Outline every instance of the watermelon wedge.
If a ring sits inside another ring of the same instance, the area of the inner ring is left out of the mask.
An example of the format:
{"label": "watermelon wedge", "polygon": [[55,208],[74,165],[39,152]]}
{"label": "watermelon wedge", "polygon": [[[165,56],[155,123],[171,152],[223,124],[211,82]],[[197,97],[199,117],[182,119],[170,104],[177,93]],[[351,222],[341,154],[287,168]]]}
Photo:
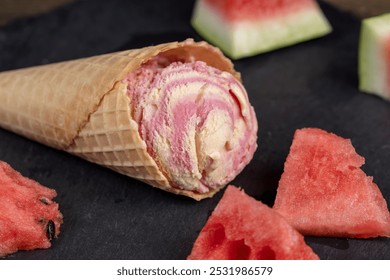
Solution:
{"label": "watermelon wedge", "polygon": [[47,188],[34,181],[24,177],[5,162],[0,161],[0,257],[16,252],[18,250],[29,250],[41,248],[50,248],[52,239],[57,238],[60,231],[60,225],[62,222],[62,216],[58,209],[58,204],[51,200],[57,195],[54,190]]}
{"label": "watermelon wedge", "polygon": [[307,40],[322,36],[331,32],[331,27],[315,0],[281,0],[277,1],[263,0],[197,0],[193,12],[191,23],[195,30],[203,37],[223,50],[229,56],[234,59],[245,57],[273,50]]}
{"label": "watermelon wedge", "polygon": [[390,237],[390,215],[386,202],[377,186],[373,181],[372,177],[368,177],[360,168],[364,163],[364,158],[357,154],[350,140],[342,138],[334,134],[315,128],[304,128],[296,131],[284,168],[284,172],[281,177],[275,201],[273,208],[286,218],[289,223],[304,235],[364,238],[383,236]]}
{"label": "watermelon wedge", "polygon": [[390,101],[390,13],[363,20],[361,30],[359,50],[359,89],[364,92],[378,95]]}
{"label": "watermelon wedge", "polygon": [[222,198],[213,212],[196,240],[191,253],[187,258],[193,260],[208,260],[215,259],[219,260],[240,259],[318,259],[318,257],[304,241],[303,236],[292,227],[275,211],[241,191],[237,188],[233,186],[228,186]]}

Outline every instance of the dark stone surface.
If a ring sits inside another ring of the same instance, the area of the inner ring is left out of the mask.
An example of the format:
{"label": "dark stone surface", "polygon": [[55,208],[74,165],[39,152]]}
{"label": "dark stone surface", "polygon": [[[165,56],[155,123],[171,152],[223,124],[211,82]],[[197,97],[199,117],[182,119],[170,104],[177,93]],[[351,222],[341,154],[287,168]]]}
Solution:
{"label": "dark stone surface", "polygon": [[[236,67],[241,73],[251,101],[256,110],[259,123],[259,147],[252,161],[233,183],[243,187],[248,194],[271,205],[295,129],[309,126],[321,128],[351,139],[358,152],[366,158],[365,171],[374,177],[388,203],[390,202],[390,104],[379,98],[359,92],[357,88],[357,54],[360,24],[358,20],[327,5],[322,6],[335,31],[329,36],[235,62]],[[70,155],[44,146],[4,130],[0,129],[0,159],[9,163],[23,174],[57,190],[60,205],[65,221],[60,236],[49,250],[38,250],[13,254],[7,259],[184,259],[188,255],[199,232],[222,195],[218,193],[214,198],[196,202],[190,199],[169,194]],[[200,39],[189,24],[193,1],[143,1],[98,0],[77,2],[41,16],[17,21],[0,29],[0,70],[12,69],[65,60],[192,37]],[[307,237],[307,241],[322,259],[390,259],[390,240],[383,238],[361,240],[334,238]]]}

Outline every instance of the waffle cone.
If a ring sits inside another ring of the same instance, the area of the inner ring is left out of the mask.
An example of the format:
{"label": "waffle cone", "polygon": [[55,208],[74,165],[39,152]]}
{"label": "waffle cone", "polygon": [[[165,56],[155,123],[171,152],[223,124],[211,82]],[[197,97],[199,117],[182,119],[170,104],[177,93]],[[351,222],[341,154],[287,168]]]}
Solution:
{"label": "waffle cone", "polygon": [[161,53],[182,60],[192,59],[205,62],[209,65],[232,74],[239,78],[239,73],[234,71],[232,63],[217,49],[204,42],[196,43],[190,40],[119,52],[64,62],[9,71],[0,73],[0,126],[21,135],[54,148],[66,151],[151,185],[167,191],[188,196],[197,200],[212,196],[218,189],[202,194],[172,187],[152,157],[148,154],[146,144],[139,135],[137,123],[132,119],[130,111],[130,99],[127,94],[127,86],[123,81],[129,73],[139,68],[144,62]]}

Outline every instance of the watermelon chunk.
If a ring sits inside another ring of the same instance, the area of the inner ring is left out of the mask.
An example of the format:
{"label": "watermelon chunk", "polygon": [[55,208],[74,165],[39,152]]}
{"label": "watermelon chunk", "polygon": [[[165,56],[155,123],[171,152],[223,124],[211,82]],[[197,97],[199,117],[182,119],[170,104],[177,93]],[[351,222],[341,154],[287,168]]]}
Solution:
{"label": "watermelon chunk", "polygon": [[192,25],[197,32],[207,40],[219,47],[229,56],[234,59],[250,56],[290,45],[307,40],[319,37],[331,32],[331,27],[315,0],[297,0],[293,1],[289,0],[272,1],[268,0],[197,0],[194,9],[191,21]]}
{"label": "watermelon chunk", "polygon": [[281,177],[275,201],[273,208],[286,218],[288,222],[304,235],[364,238],[383,236],[390,236],[390,215],[386,202],[372,177],[368,177],[360,168],[364,163],[364,158],[357,154],[349,139],[345,139],[336,135],[317,128],[304,128],[296,131],[284,168],[284,172]]}
{"label": "watermelon chunk", "polygon": [[390,13],[363,20],[361,31],[359,49],[359,89],[364,92],[378,95],[390,101]]}
{"label": "watermelon chunk", "polygon": [[228,186],[222,198],[213,212],[196,240],[191,253],[187,258],[192,260],[201,259],[216,259],[220,260],[237,259],[318,259],[318,257],[304,241],[303,236],[292,227],[275,211],[241,191],[237,188],[233,186]]}
{"label": "watermelon chunk", "polygon": [[5,162],[0,161],[0,257],[16,252],[18,250],[29,250],[41,248],[49,248],[51,245],[51,240],[57,237],[60,231],[60,225],[62,222],[62,216],[58,209],[58,204],[51,200],[57,195],[54,190],[45,187],[34,181],[24,177]]}

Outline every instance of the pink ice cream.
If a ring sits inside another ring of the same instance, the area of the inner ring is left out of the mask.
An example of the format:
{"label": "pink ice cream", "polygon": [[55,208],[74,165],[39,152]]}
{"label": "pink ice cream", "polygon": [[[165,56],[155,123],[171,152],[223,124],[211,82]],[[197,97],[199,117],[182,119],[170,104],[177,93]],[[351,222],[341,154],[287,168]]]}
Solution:
{"label": "pink ice cream", "polygon": [[239,81],[229,73],[210,67],[206,63],[198,61],[192,62],[172,62],[166,58],[160,56],[146,63],[138,70],[128,75],[128,93],[131,100],[133,117],[138,124],[141,137],[146,142],[148,151],[173,187],[200,193],[204,193],[227,184],[247,165],[252,158],[257,146],[257,121],[253,108],[249,103],[247,93]]}

